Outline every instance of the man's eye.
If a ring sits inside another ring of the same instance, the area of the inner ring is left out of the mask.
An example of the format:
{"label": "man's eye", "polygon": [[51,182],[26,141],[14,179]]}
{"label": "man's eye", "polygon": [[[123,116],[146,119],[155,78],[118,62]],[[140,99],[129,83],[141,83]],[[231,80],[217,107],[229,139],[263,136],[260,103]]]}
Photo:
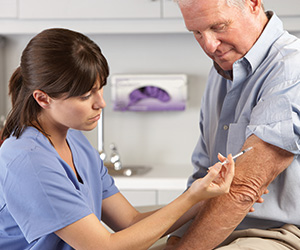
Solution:
{"label": "man's eye", "polygon": [[197,31],[193,31],[194,36],[201,37],[202,36],[201,32]]}
{"label": "man's eye", "polygon": [[212,31],[213,30],[217,32],[221,32],[226,30],[227,26],[226,24],[222,24],[224,25],[220,25],[212,27]]}

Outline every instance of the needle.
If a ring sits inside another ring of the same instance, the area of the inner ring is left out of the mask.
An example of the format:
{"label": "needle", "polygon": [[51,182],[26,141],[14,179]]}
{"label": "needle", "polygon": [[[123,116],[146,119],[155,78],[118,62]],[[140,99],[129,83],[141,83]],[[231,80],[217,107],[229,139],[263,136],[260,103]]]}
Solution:
{"label": "needle", "polygon": [[[242,155],[253,148],[254,147],[250,147],[246,149],[237,154],[232,157],[233,159],[233,160]],[[228,161],[227,158],[225,161],[220,164],[223,165],[229,162]]]}

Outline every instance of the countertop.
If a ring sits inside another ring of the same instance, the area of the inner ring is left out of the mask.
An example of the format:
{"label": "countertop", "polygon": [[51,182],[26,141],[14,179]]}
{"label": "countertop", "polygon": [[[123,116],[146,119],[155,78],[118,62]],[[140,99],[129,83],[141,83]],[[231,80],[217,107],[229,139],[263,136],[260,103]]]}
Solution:
{"label": "countertop", "polygon": [[166,166],[168,165],[158,166],[153,166],[150,171],[144,174],[140,175],[128,176],[130,177],[122,176],[114,176],[115,182],[119,189],[141,190],[185,190],[188,178],[192,173],[193,169],[191,164],[189,165],[174,165]]}

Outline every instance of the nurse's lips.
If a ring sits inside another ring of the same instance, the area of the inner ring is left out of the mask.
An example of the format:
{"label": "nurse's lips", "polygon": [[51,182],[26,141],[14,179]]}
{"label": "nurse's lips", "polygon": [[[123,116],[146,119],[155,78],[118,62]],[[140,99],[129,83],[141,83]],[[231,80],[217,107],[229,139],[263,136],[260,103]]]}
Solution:
{"label": "nurse's lips", "polygon": [[89,119],[89,120],[94,121],[98,121],[100,118],[100,114],[99,114],[95,116]]}

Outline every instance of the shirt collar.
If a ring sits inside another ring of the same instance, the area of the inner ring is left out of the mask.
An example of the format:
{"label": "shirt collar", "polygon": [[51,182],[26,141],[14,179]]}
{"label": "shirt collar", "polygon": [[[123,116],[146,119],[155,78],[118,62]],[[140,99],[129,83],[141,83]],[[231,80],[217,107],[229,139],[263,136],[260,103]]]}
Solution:
{"label": "shirt collar", "polygon": [[[265,48],[269,48],[284,32],[283,25],[281,21],[273,11],[266,12],[269,19],[267,24],[262,33],[256,42],[244,57],[238,60],[245,62],[241,65],[250,65],[246,69],[249,74],[255,71],[257,68],[265,58],[268,52],[269,51]],[[224,71],[215,61],[214,66],[218,73],[226,79],[233,81],[233,70],[228,71]]]}
{"label": "shirt collar", "polygon": [[214,60],[214,66],[218,73],[226,79],[230,80],[234,79],[233,78],[232,70],[226,71],[224,71]]}
{"label": "shirt collar", "polygon": [[261,35],[254,45],[253,46],[245,56],[245,57],[250,64],[251,68],[251,73],[255,71],[266,57],[269,51],[270,50],[266,48],[270,48],[273,43],[284,33],[283,26],[282,22],[281,21],[274,12],[268,11],[266,13],[269,18],[269,21],[266,26]]}

